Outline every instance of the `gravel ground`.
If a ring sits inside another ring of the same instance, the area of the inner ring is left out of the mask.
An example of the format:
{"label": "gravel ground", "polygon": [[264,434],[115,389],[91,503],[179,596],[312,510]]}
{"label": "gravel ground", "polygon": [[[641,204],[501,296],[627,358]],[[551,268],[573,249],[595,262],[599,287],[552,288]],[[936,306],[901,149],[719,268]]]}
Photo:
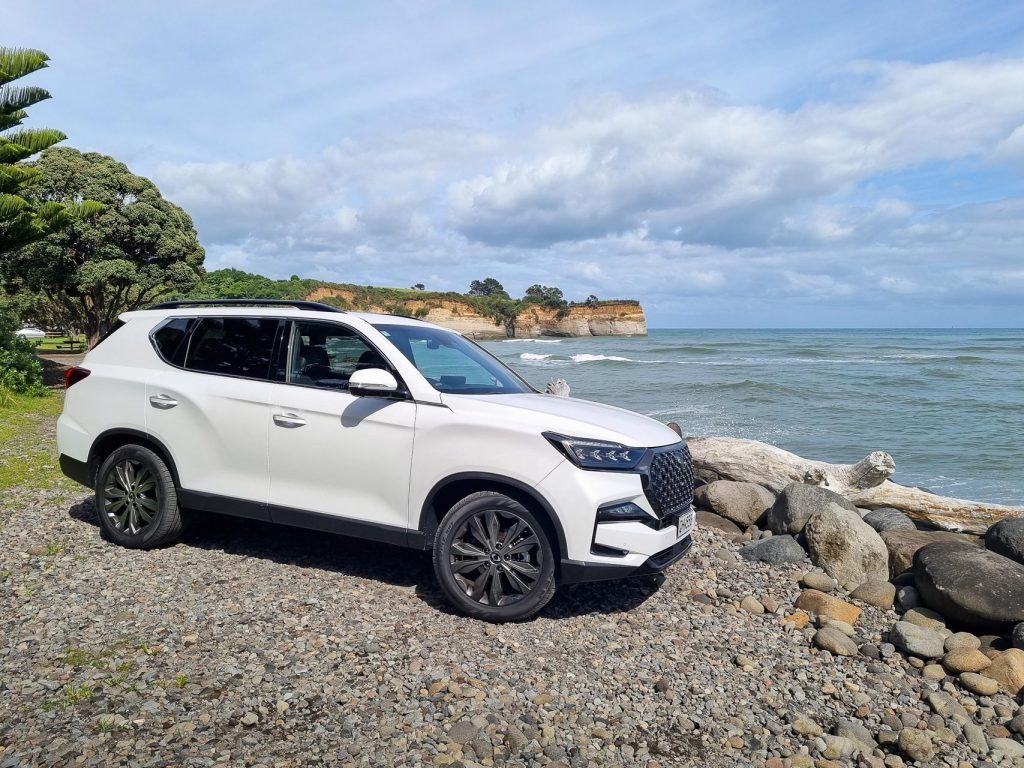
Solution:
{"label": "gravel ground", "polygon": [[[39,765],[153,766],[160,765],[567,765],[721,766],[816,763],[807,755],[822,756],[822,742],[803,714],[828,731],[841,719],[859,721],[873,734],[899,723],[931,732],[939,751],[930,766],[974,759],[958,726],[934,715],[923,697],[944,683],[925,679],[900,656],[839,658],[810,647],[811,630],[783,624],[799,592],[796,578],[805,569],[739,562],[732,545],[713,530],[700,531],[694,551],[660,578],[562,588],[538,620],[498,627],[452,615],[442,601],[425,553],[211,515],[192,526],[181,544],[155,552],[123,550],[100,539],[89,494],[67,485],[8,491],[0,502],[0,767]],[[878,642],[896,614],[867,606],[857,626],[859,642]],[[1005,698],[978,701],[978,722],[1014,714],[1017,705]],[[761,615],[738,607],[750,595],[770,609]]]}

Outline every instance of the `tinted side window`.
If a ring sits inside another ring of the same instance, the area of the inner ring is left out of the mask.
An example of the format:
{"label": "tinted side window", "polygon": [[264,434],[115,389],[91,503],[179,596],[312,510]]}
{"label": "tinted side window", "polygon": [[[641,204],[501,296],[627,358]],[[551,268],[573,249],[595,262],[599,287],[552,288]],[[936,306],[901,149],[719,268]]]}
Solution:
{"label": "tinted side window", "polygon": [[165,362],[179,367],[183,367],[187,343],[188,331],[194,320],[193,318],[175,318],[166,322],[152,333],[152,341],[159,355]]}
{"label": "tinted side window", "polygon": [[355,332],[339,325],[313,322],[295,322],[291,344],[288,379],[289,383],[336,389],[347,389],[350,376],[355,371],[364,368],[390,368],[385,359]]}
{"label": "tinted side window", "polygon": [[225,318],[201,318],[189,341],[185,367],[190,370],[251,378],[269,379],[274,340],[279,324],[279,319],[260,318],[229,317]]}

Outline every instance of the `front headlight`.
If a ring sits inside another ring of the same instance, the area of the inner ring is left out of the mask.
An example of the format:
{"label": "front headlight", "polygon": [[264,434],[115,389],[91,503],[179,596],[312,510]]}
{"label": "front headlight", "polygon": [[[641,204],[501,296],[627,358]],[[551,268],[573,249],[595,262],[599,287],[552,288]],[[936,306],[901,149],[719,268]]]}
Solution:
{"label": "front headlight", "polygon": [[585,469],[626,471],[634,469],[646,454],[647,448],[628,447],[614,442],[572,437],[546,431],[543,436],[547,439],[568,458],[578,466]]}

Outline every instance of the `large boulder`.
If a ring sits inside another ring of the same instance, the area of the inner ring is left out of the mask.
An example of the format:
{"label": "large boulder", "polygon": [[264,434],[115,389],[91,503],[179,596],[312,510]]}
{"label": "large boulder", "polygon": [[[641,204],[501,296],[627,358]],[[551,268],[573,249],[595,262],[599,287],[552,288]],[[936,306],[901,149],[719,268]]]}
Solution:
{"label": "large boulder", "polygon": [[749,561],[758,561],[776,565],[805,562],[808,555],[794,537],[785,535],[769,537],[747,545],[741,548],[739,553],[742,558]]}
{"label": "large boulder", "polygon": [[711,511],[731,521],[744,528],[755,524],[774,503],[776,497],[770,491],[754,483],[718,480],[698,488],[695,494],[695,501],[698,506]]}
{"label": "large boulder", "polygon": [[845,498],[825,488],[799,483],[792,483],[784,488],[769,511],[766,517],[765,526],[775,534],[799,534],[813,515],[830,504],[837,505],[856,514],[856,507]]}
{"label": "large boulder", "polygon": [[974,543],[976,539],[967,535],[942,531],[932,531],[901,529],[882,531],[881,537],[888,551],[888,557],[890,577],[894,578],[911,569],[914,555],[918,550],[927,545],[938,542],[957,542]]}
{"label": "large boulder", "polygon": [[829,502],[809,519],[804,529],[809,552],[813,562],[821,567],[849,592],[867,581],[888,581],[888,550],[877,532],[861,520],[859,514],[833,502]]}
{"label": "large boulder", "polygon": [[914,530],[915,526],[911,518],[901,511],[890,507],[884,507],[869,511],[862,519],[879,533],[891,530]]}
{"label": "large boulder", "polygon": [[999,554],[968,543],[950,541],[930,544],[918,550],[914,558],[913,571],[917,588],[925,605],[937,611],[951,623],[984,629],[1009,632],[1013,624],[1024,621],[1024,566]]}
{"label": "large boulder", "polygon": [[984,537],[984,543],[986,548],[1024,565],[1024,518],[1012,518],[1002,520],[989,528]]}

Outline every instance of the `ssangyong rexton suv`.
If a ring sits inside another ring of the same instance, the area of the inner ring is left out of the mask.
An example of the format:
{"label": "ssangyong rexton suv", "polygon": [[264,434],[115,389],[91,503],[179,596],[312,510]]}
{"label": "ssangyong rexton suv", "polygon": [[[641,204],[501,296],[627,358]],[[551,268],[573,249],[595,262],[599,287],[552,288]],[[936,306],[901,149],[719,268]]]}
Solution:
{"label": "ssangyong rexton suv", "polygon": [[376,540],[432,552],[436,576],[447,598],[467,615],[491,621],[519,620],[535,614],[551,599],[557,584],[608,579],[659,571],[680,558],[691,547],[693,474],[689,450],[674,431],[652,419],[601,404],[539,393],[484,349],[455,332],[410,318],[340,311],[314,302],[235,301],[172,302],[122,315],[112,332],[67,373],[66,403],[58,424],[59,461],[65,474],[93,489],[103,535],[121,546],[144,549],[172,543],[182,530],[180,509],[214,512]]}

